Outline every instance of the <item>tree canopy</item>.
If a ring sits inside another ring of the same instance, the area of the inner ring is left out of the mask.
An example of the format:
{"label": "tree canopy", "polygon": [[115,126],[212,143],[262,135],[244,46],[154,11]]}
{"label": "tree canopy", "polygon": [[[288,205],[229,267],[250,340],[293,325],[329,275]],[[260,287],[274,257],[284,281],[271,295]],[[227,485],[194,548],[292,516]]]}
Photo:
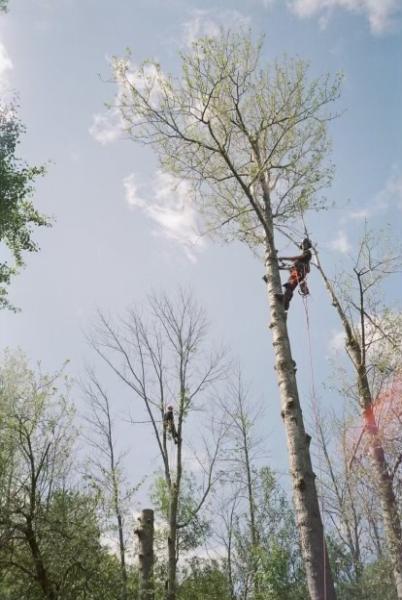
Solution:
{"label": "tree canopy", "polygon": [[5,246],[9,254],[9,260],[3,260],[0,264],[0,308],[10,306],[7,297],[7,288],[13,275],[24,264],[23,257],[24,252],[36,252],[39,248],[33,237],[33,231],[35,227],[49,226],[49,219],[36,209],[31,199],[34,191],[34,184],[37,178],[45,173],[45,166],[30,166],[17,156],[17,148],[26,129],[17,116],[15,104],[2,104],[0,108],[0,243]]}

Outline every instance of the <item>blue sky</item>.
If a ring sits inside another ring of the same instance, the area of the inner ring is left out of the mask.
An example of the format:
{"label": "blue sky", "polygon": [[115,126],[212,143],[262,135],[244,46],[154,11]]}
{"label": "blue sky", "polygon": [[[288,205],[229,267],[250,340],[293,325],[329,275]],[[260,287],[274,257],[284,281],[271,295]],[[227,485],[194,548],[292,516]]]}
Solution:
{"label": "blue sky", "polygon": [[[0,17],[0,83],[3,95],[18,91],[21,107],[20,114],[28,129],[20,154],[33,163],[49,162],[47,176],[37,185],[36,204],[42,211],[55,217],[54,228],[36,234],[43,251],[27,258],[27,267],[13,282],[9,298],[23,310],[17,314],[4,312],[0,315],[1,347],[20,346],[34,362],[40,360],[48,370],[57,369],[66,358],[70,359],[69,372],[77,378],[92,357],[83,334],[93,320],[96,308],[118,313],[133,302],[142,302],[149,291],[191,287],[210,315],[211,337],[228,345],[241,364],[257,399],[262,399],[268,408],[260,429],[267,439],[267,450],[281,472],[287,473],[287,459],[273,368],[262,265],[240,244],[225,246],[194,237],[194,213],[186,202],[186,186],[173,193],[168,177],[159,173],[151,151],[119,136],[118,120],[103,107],[116,91],[110,80],[110,57],[122,55],[129,46],[137,63],[150,56],[160,61],[165,70],[176,71],[178,64],[177,54],[199,33],[215,34],[220,25],[251,27],[256,34],[265,33],[264,57],[270,59],[285,53],[309,59],[313,73],[344,71],[345,81],[339,108],[344,114],[331,125],[336,176],[327,198],[336,204],[331,211],[308,219],[312,237],[319,244],[323,262],[331,270],[346,264],[366,218],[375,226],[390,223],[398,239],[402,232],[402,138],[401,134],[402,72],[400,68],[402,15],[402,0],[258,0],[199,2],[176,0],[53,0],[10,0],[10,13]],[[319,384],[327,379],[332,348],[340,326],[315,273],[310,276],[311,295],[309,302],[316,378]],[[305,410],[308,416],[310,377],[304,310],[300,297],[295,297],[288,320]],[[138,479],[156,454],[149,443],[149,431],[121,428],[121,446],[130,446],[134,457],[140,447],[145,459],[138,468],[128,459],[128,469],[133,480]],[[125,401],[115,380],[104,373],[118,413],[123,410]],[[322,392],[319,399],[326,405],[342,402],[334,393]],[[400,278],[389,289],[390,303],[399,300]]]}

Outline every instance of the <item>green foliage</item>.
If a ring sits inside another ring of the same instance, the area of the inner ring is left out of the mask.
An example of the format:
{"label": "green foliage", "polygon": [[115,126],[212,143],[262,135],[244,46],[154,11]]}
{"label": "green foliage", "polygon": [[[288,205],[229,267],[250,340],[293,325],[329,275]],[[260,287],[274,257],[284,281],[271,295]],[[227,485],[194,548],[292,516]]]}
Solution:
{"label": "green foliage", "polygon": [[354,571],[351,557],[342,548],[339,544],[336,544],[329,538],[330,559],[337,586],[337,594],[338,600],[376,600],[380,598],[383,600],[397,600],[397,596],[392,571],[392,566],[389,561],[385,558],[378,559],[362,565],[361,571],[357,575]]}
{"label": "green foliage", "polygon": [[182,573],[182,582],[179,587],[178,596],[179,600],[231,600],[227,579],[221,564],[217,561],[213,560],[204,560],[197,558],[192,558],[186,565]]}
{"label": "green foliage", "polygon": [[[180,552],[186,552],[196,549],[203,542],[209,531],[209,524],[205,519],[201,519],[199,515],[194,515],[197,504],[195,499],[201,496],[193,477],[187,475],[182,478],[178,507],[178,525],[186,523],[186,527],[180,528],[178,534],[178,548]],[[156,476],[151,493],[151,501],[156,511],[167,521],[169,517],[169,490],[165,479],[161,476]]]}
{"label": "green foliage", "polygon": [[[59,375],[53,376],[38,374],[31,370],[21,354],[6,354],[0,369],[0,504],[0,598],[7,600],[43,600],[52,597],[67,600],[120,600],[121,584],[120,567],[116,558],[109,555],[101,543],[101,532],[98,520],[98,498],[75,489],[70,482],[70,473],[73,457],[73,445],[76,435],[73,419],[74,412],[68,400],[64,384]],[[52,591],[46,592],[46,586]]]}
{"label": "green foliage", "polygon": [[303,600],[308,596],[307,592],[297,530],[292,510],[284,493],[280,488],[272,471],[267,466],[253,472],[253,481],[258,539],[257,546],[253,547],[250,539],[248,514],[246,510],[237,514],[233,527],[232,577],[235,591],[241,599],[250,587],[250,574],[255,573],[255,600]]}
{"label": "green foliage", "polygon": [[276,477],[271,469],[264,466],[258,473],[257,498],[257,519],[259,532],[260,546],[256,551],[259,562],[257,576],[261,598],[272,600],[301,600],[308,596],[305,580],[298,533],[295,522],[292,508],[285,494],[278,484]]}
{"label": "green foliage", "polygon": [[254,248],[264,242],[266,222],[264,195],[261,188],[262,178],[269,195],[274,221],[277,225],[300,216],[300,210],[321,208],[324,204],[318,193],[331,182],[333,169],[326,159],[330,149],[326,122],[333,117],[329,107],[339,96],[340,76],[310,78],[306,61],[286,57],[271,64],[261,64],[261,42],[255,43],[249,33],[221,31],[221,36],[197,38],[190,50],[181,54],[182,74],[177,78],[163,73],[158,63],[146,61],[133,76],[131,62],[128,58],[116,60],[114,64],[116,78],[120,85],[118,103],[133,140],[151,144],[158,155],[162,169],[193,184],[193,193],[212,230],[220,232],[224,223],[227,238],[244,240]]}
{"label": "green foliage", "polygon": [[30,166],[16,156],[17,147],[25,130],[16,114],[14,106],[1,105],[0,110],[0,243],[7,248],[13,264],[9,265],[7,261],[0,262],[0,307],[10,307],[7,298],[7,287],[10,283],[11,278],[19,267],[23,266],[23,252],[35,252],[39,249],[32,237],[34,227],[49,226],[49,220],[35,209],[31,199],[34,189],[34,183],[37,178],[45,173],[44,167]]}
{"label": "green foliage", "polygon": [[[93,498],[76,492],[58,491],[49,501],[47,506],[40,506],[36,520],[36,529],[41,555],[49,578],[60,598],[64,600],[98,600],[102,598],[113,600],[119,600],[121,592],[120,568],[116,557],[108,555],[105,548],[101,546],[96,506]],[[43,594],[35,575],[35,565],[27,542],[14,540],[12,555],[10,546],[3,549],[0,555],[0,571],[5,583],[0,584],[0,596],[6,600],[43,600]]]}
{"label": "green foliage", "polygon": [[274,539],[269,548],[260,547],[257,552],[257,556],[259,561],[259,568],[257,576],[258,590],[255,600],[304,600],[307,596],[307,591],[300,564],[296,573],[293,569],[294,550],[290,545],[286,546],[283,542]]}

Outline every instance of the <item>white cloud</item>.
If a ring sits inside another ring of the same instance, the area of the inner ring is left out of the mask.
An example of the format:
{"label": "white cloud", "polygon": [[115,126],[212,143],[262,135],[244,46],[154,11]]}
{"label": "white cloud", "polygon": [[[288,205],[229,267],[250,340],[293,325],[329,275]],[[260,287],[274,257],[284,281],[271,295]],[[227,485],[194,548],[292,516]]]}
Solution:
{"label": "white cloud", "polygon": [[357,208],[349,212],[344,220],[344,222],[349,220],[356,221],[369,219],[384,214],[389,210],[394,210],[395,206],[402,210],[402,172],[395,167],[386,181],[382,190],[379,191],[374,197],[372,201],[366,206]]}
{"label": "white cloud", "polygon": [[[130,106],[130,91],[129,86],[134,85],[141,92],[148,96],[148,100],[153,107],[157,108],[160,102],[162,87],[165,77],[155,64],[151,63],[147,63],[140,69],[136,66],[127,58],[111,59],[107,57],[115,78],[117,87],[117,91],[115,99],[110,108],[102,113],[97,113],[93,115],[89,132],[95,140],[104,145],[114,142],[122,135],[125,127],[125,123],[121,113],[120,106],[123,104]],[[130,114],[131,122],[135,122],[135,115]]]}
{"label": "white cloud", "polygon": [[355,220],[364,220],[369,218],[371,211],[368,209],[357,209],[359,210],[351,211],[349,214],[350,219]]}
{"label": "white cloud", "polygon": [[376,199],[376,203],[378,207],[384,210],[395,205],[395,204],[401,208],[402,208],[402,172],[394,170],[387,180],[383,189],[377,194]]}
{"label": "white cloud", "polygon": [[13,64],[3,43],[0,42],[0,90],[3,91],[8,87],[9,83],[9,79],[8,77],[9,73],[13,68]]}
{"label": "white cloud", "polygon": [[192,11],[190,19],[183,24],[184,33],[183,36],[185,45],[191,47],[192,43],[198,38],[203,36],[214,37],[219,36],[222,27],[233,30],[250,27],[250,18],[244,15],[235,9],[229,10],[221,10],[215,9],[207,10],[197,9]]}
{"label": "white cloud", "polygon": [[126,200],[130,207],[146,208],[147,201],[143,199],[139,196],[139,191],[140,185],[136,182],[136,178],[134,174],[130,174],[125,178],[123,180],[123,185],[125,190],[125,194]]}
{"label": "white cloud", "polygon": [[259,4],[261,4],[264,8],[269,9],[273,7],[276,2],[276,0],[253,0]]}
{"label": "white cloud", "polygon": [[104,145],[106,145],[118,139],[122,132],[122,120],[118,111],[116,108],[111,108],[109,112],[101,113],[97,113],[93,115],[93,122],[89,129],[89,132],[95,140]]}
{"label": "white cloud", "polygon": [[329,350],[333,353],[339,352],[340,351],[344,349],[345,343],[345,334],[343,330],[332,330],[328,344],[329,348]]}
{"label": "white cloud", "polygon": [[340,230],[336,238],[330,242],[330,247],[334,250],[335,250],[344,254],[348,253],[351,249],[351,246],[349,242],[345,231],[341,230]]}
{"label": "white cloud", "polygon": [[156,226],[153,232],[157,235],[162,235],[180,245],[184,250],[188,258],[192,261],[196,260],[195,252],[204,246],[205,242],[198,233],[197,220],[197,213],[193,205],[191,185],[187,182],[162,171],[157,171],[150,190],[145,195],[141,190],[144,186],[139,185],[135,175],[131,174],[123,180],[126,200],[130,207],[137,208],[143,211],[145,215],[153,221]]}
{"label": "white cloud", "polygon": [[400,17],[402,10],[402,5],[401,0],[289,0],[288,4],[293,12],[302,17],[309,17],[317,15],[322,16],[324,13],[324,18],[328,18],[333,10],[340,8],[353,12],[366,15],[370,25],[371,31],[376,34],[381,34],[391,30]]}

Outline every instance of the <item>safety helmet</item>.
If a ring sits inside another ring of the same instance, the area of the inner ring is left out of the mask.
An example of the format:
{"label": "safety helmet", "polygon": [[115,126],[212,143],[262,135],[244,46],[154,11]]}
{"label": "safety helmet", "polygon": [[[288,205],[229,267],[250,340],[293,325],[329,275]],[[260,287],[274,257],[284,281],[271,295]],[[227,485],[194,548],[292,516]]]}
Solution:
{"label": "safety helmet", "polygon": [[312,244],[310,239],[306,237],[307,238],[304,238],[300,245],[300,248],[303,250],[307,250],[311,248],[312,248]]}

